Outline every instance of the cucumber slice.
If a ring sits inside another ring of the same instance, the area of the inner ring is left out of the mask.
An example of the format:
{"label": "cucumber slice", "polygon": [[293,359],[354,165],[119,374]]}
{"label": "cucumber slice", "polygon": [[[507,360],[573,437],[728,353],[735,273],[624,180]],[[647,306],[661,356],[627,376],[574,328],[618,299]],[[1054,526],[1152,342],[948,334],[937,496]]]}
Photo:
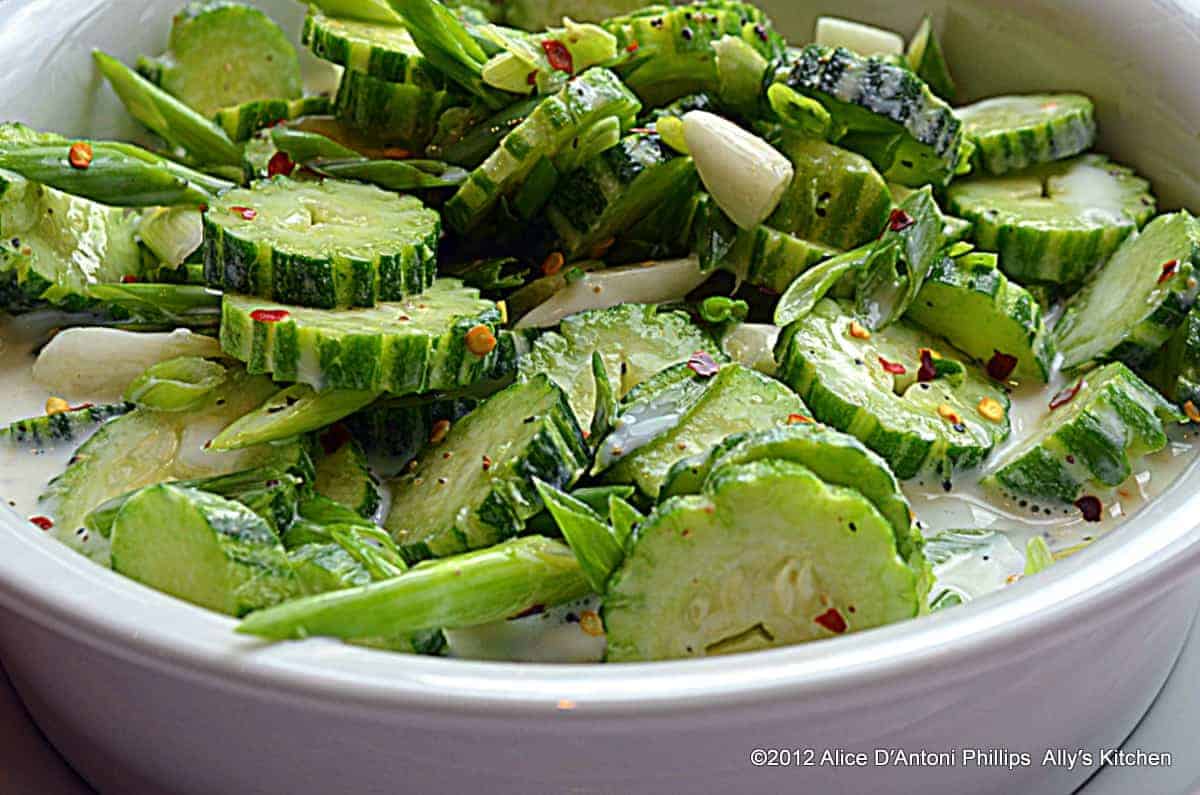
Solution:
{"label": "cucumber slice", "polygon": [[741,281],[776,294],[782,294],[795,278],[815,264],[838,253],[836,249],[796,237],[764,225],[751,230],[738,230],[733,244],[721,264],[721,268],[734,274]]}
{"label": "cucumber slice", "polygon": [[336,449],[326,454],[317,461],[314,488],[316,492],[352,509],[365,518],[372,518],[381,507],[381,495],[374,476],[369,469],[364,451],[355,441],[349,440]]}
{"label": "cucumber slice", "polygon": [[1030,439],[1006,456],[983,483],[1017,494],[1073,502],[1089,487],[1117,487],[1133,473],[1131,459],[1163,449],[1169,442],[1164,425],[1185,421],[1183,415],[1121,363],[1114,362],[1084,376],[1070,402],[1048,412]]}
{"label": "cucumber slice", "polygon": [[[268,467],[251,469],[212,477],[173,481],[174,486],[208,492],[245,505],[264,520],[275,533],[287,532],[295,519],[299,500],[299,489],[305,484],[301,478],[278,469]],[[121,509],[131,497],[138,493],[140,489],[107,500],[89,513],[85,520],[86,531],[111,539],[112,528]]]}
{"label": "cucumber slice", "polygon": [[134,408],[128,402],[98,405],[84,404],[84,406],[50,414],[15,421],[0,430],[0,439],[13,446],[41,449],[52,448],[60,444],[75,442],[98,426],[109,420],[127,413]]}
{"label": "cucumber slice", "polygon": [[611,662],[698,657],[800,643],[904,620],[919,614],[924,597],[919,588],[919,575],[899,557],[892,528],[867,499],[853,489],[827,485],[805,467],[783,460],[726,467],[709,478],[704,495],[676,498],[662,504],[637,530],[636,540],[623,565],[611,579],[605,598],[603,616],[608,636],[607,660]]}
{"label": "cucumber slice", "polygon": [[776,76],[776,81],[801,94],[814,98],[827,108],[836,125],[850,135],[842,139],[842,145],[868,157],[889,180],[913,187],[931,183],[939,187],[947,184],[958,169],[963,141],[962,125],[949,106],[935,95],[927,84],[907,69],[878,58],[864,58],[844,48],[832,49],[810,44],[794,58],[789,69]]}
{"label": "cucumber slice", "polygon": [[982,249],[1000,253],[1000,268],[1017,281],[1074,285],[1082,281],[1087,274],[1108,260],[1125,238],[1148,221],[1154,212],[1155,200],[1149,192],[1149,184],[1130,169],[1113,163],[1101,155],[1089,154],[999,177],[982,176],[956,182],[947,190],[948,210],[974,224],[972,239]]}
{"label": "cucumber slice", "polygon": [[11,304],[30,306],[46,302],[72,312],[85,308],[91,303],[88,286],[140,278],[142,271],[142,256],[136,241],[140,214],[132,210],[107,206],[61,192],[0,171],[0,275],[9,274],[13,291]]}
{"label": "cucumber slice", "polygon": [[647,390],[640,397],[634,393],[615,423],[614,431],[599,445],[597,468],[608,467],[603,476],[608,483],[634,483],[648,497],[657,498],[671,468],[679,461],[705,451],[730,434],[776,427],[787,423],[795,415],[808,416],[808,411],[802,400],[778,381],[737,364],[725,364],[711,381],[692,372],[687,364],[675,366],[684,379],[661,390]]}
{"label": "cucumber slice", "polygon": [[[1001,389],[986,382],[982,375],[951,360],[929,358],[934,373],[922,373],[922,349],[936,351],[941,342],[902,320],[866,337],[863,328],[850,326],[855,317],[849,307],[827,299],[818,303],[811,314],[784,329],[776,348],[780,378],[799,392],[817,420],[855,436],[883,457],[902,480],[914,477],[927,468],[948,481],[951,471],[975,466],[1009,433],[1008,398]],[[985,400],[999,405],[999,418],[993,421],[980,412]]]}
{"label": "cucumber slice", "polygon": [[957,529],[943,531],[927,540],[924,553],[933,565],[935,584],[930,594],[929,602],[932,611],[958,605],[997,591],[1009,584],[1014,574],[1021,573],[1026,563],[1021,554],[1004,533],[992,530]]}
{"label": "cucumber slice", "polygon": [[514,193],[542,158],[553,157],[583,130],[606,118],[617,117],[626,127],[641,109],[640,103],[610,70],[594,68],[574,79],[556,94],[547,97],[516,127],[504,137],[498,149],[489,156],[447,202],[444,209],[445,219],[454,230],[465,233],[477,226],[503,196]]}
{"label": "cucumber slice", "polygon": [[231,370],[224,384],[209,395],[205,402],[188,413],[169,413],[137,409],[106,423],[77,450],[65,472],[52,480],[38,501],[43,513],[54,520],[54,536],[92,559],[108,564],[109,540],[85,529],[85,517],[106,500],[165,480],[209,477],[259,467],[271,467],[310,479],[312,465],[305,444],[296,439],[229,452],[215,452],[206,445],[226,424],[254,408],[277,389],[270,379],[251,376],[239,370]]}
{"label": "cucumber slice", "polygon": [[821,140],[786,134],[780,144],[781,151],[792,161],[795,174],[779,205],[765,223],[769,227],[833,249],[849,250],[878,237],[886,225],[892,205],[892,197],[886,183],[868,160],[860,155]]}
{"label": "cucumber slice", "polygon": [[690,158],[679,156],[656,135],[634,134],[623,139],[618,145],[603,152],[563,178],[549,199],[544,213],[558,236],[556,247],[571,262],[629,228],[662,203],[672,192],[680,180],[688,179],[695,168]]}
{"label": "cucumber slice", "polygon": [[220,109],[250,101],[275,98],[294,99],[301,95],[302,79],[298,55],[284,32],[263,11],[240,3],[218,0],[214,2],[190,2],[173,19],[167,52],[158,58],[140,58],[136,67],[146,78],[204,115],[211,116]]}
{"label": "cucumber slice", "polygon": [[222,304],[221,345],[228,354],[245,362],[252,373],[270,373],[278,380],[303,382],[319,390],[338,389],[395,393],[399,395],[464,387],[509,373],[515,365],[516,347],[510,335],[496,335],[501,316],[495,305],[455,279],[438,279],[428,291],[400,302],[381,304],[369,309],[321,310],[279,305],[250,297],[226,294]]}
{"label": "cucumber slice", "polygon": [[729,0],[711,1],[679,6],[651,5],[625,16],[607,19],[602,26],[616,37],[618,53],[624,54],[615,68],[626,83],[648,106],[663,106],[683,96],[704,92],[718,94],[721,84],[714,45],[727,35],[741,39],[769,62],[783,58],[785,43],[764,13],[751,4]]}
{"label": "cucumber slice", "polygon": [[449,88],[415,83],[388,82],[353,69],[347,69],[342,76],[334,102],[334,114],[337,119],[359,129],[384,135],[388,143],[415,152],[422,152],[433,138],[440,118],[447,109],[465,105],[467,100]]}
{"label": "cucumber slice", "polygon": [[1135,367],[1144,363],[1164,344],[1184,321],[1199,292],[1196,275],[1200,262],[1200,225],[1188,212],[1181,212],[1156,218],[1141,233],[1130,236],[1072,300],[1054,330],[1064,369],[1073,369],[1099,359],[1123,361]]}
{"label": "cucumber slice", "polygon": [[[1193,422],[1200,416],[1200,339],[1200,308],[1193,307],[1186,319],[1176,330],[1168,342],[1147,364],[1141,372],[1142,376],[1170,400],[1183,407]],[[1192,405],[1188,410],[1189,401]]]}
{"label": "cucumber slice", "polygon": [[380,23],[328,16],[316,8],[310,7],[303,26],[301,41],[318,57],[343,67],[390,83],[406,83],[420,86],[444,88],[447,81],[421,54],[407,30],[400,25]]}
{"label": "cucumber slice", "polygon": [[233,450],[288,438],[327,427],[369,404],[379,395],[375,391],[333,390],[318,393],[308,384],[295,384],[273,395],[252,411],[234,421],[212,440],[210,447],[215,450]]}
{"label": "cucumber slice", "polygon": [[643,304],[623,304],[612,308],[579,313],[564,320],[558,332],[547,332],[536,341],[530,354],[521,363],[521,377],[528,378],[544,373],[565,392],[570,406],[581,428],[590,428],[594,409],[596,385],[592,370],[592,354],[601,353],[614,396],[625,397],[634,387],[669,366],[684,362],[696,351],[707,351],[718,361],[725,360],[717,344],[682,312],[659,312],[655,306]]}
{"label": "cucumber slice", "polygon": [[425,449],[405,476],[392,482],[393,500],[385,524],[410,562],[490,546],[520,533],[526,521],[543,508],[532,479],[538,478],[560,489],[570,488],[582,473],[590,456],[562,391],[544,375],[538,375],[490,397],[478,409],[452,425],[442,442]]}
{"label": "cucumber slice", "polygon": [[433,399],[421,398],[401,398],[379,401],[347,417],[343,422],[354,438],[368,453],[386,458],[389,466],[398,469],[413,459],[430,440],[439,422],[453,423],[477,407],[479,401],[469,398],[451,398]]}
{"label": "cucumber slice", "polygon": [[946,338],[957,348],[985,365],[997,354],[1016,358],[1016,365],[1010,376],[1015,380],[1046,382],[1049,378],[1054,351],[1053,340],[1045,326],[1041,306],[1027,291],[1005,277],[998,267],[996,254],[974,252],[955,258],[942,256],[930,272],[916,299],[906,312],[907,319],[928,331]]}
{"label": "cucumber slice", "polygon": [[995,97],[956,110],[968,137],[975,145],[975,160],[986,171],[994,175],[1001,175],[1035,165],[1069,158],[1089,150],[1095,142],[1096,130],[1093,104],[1088,97],[1076,94],[1045,94]]}
{"label": "cucumber slice", "polygon": [[333,105],[328,96],[305,96],[297,99],[261,99],[219,109],[214,115],[214,121],[229,137],[231,141],[239,142],[249,140],[256,132],[284,121],[291,121],[304,116],[329,114],[333,109]]}
{"label": "cucumber slice", "polygon": [[814,423],[800,423],[764,431],[738,434],[728,437],[705,454],[690,460],[682,460],[673,467],[659,496],[660,502],[670,497],[701,493],[708,478],[725,467],[766,460],[789,461],[806,467],[827,484],[855,489],[870,501],[893,528],[901,557],[907,560],[920,553],[923,541],[913,522],[911,509],[895,477],[884,460],[852,436]]}
{"label": "cucumber slice", "polygon": [[440,225],[437,213],[424,207],[416,197],[396,195],[373,186],[333,180],[302,183],[281,177],[224,193],[205,213],[204,275],[212,286],[298,305],[325,308],[374,305],[376,301],[393,301],[419,292],[433,284]]}
{"label": "cucumber slice", "polygon": [[165,593],[206,608],[237,617],[299,595],[301,589],[279,539],[262,518],[243,505],[203,491],[182,488],[169,484],[152,485],[129,498],[117,516],[112,532],[112,564],[115,571]]}
{"label": "cucumber slice", "polygon": [[927,83],[936,95],[949,102],[953,101],[957,92],[955,84],[950,74],[938,37],[933,29],[932,18],[926,15],[910,41],[905,56],[908,66],[916,75]]}

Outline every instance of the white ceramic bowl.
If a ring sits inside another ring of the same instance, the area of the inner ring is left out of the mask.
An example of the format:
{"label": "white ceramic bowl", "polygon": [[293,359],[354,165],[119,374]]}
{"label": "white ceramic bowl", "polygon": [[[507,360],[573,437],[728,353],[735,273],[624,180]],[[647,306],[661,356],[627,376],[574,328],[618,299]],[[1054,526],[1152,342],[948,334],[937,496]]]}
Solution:
{"label": "white ceramic bowl", "polygon": [[[40,726],[80,771],[105,793],[233,793],[430,792],[603,792],[1064,793],[1074,789],[1092,770],[1040,766],[1046,748],[1100,748],[1118,745],[1150,703],[1176,658],[1200,602],[1200,503],[1195,472],[1130,524],[1032,581],[937,616],[831,641],[758,654],[693,662],[580,667],[494,664],[381,654],[320,640],[268,647],[232,635],[232,621],[150,591],[85,561],[7,512],[0,516],[0,655]],[[925,5],[938,12],[956,74],[973,95],[1032,89],[1079,89],[1097,97],[1104,147],[1153,178],[1164,205],[1200,202],[1193,133],[1200,126],[1200,97],[1193,89],[1200,21],[1197,8],[1144,0],[1004,0],[943,3],[815,2],[801,14],[790,0],[764,3],[785,29],[802,36],[816,13],[837,13],[910,31]],[[89,66],[88,49],[98,45],[127,58],[159,48],[177,1],[0,0],[0,115],[47,127],[114,135],[133,132]],[[963,764],[947,767],[875,766],[875,750],[938,751],[972,748],[1031,754],[1029,766]],[[822,766],[824,749],[868,752],[866,767]],[[753,767],[753,748],[783,749],[784,767]],[[301,9],[282,1],[265,5],[296,29]]]}

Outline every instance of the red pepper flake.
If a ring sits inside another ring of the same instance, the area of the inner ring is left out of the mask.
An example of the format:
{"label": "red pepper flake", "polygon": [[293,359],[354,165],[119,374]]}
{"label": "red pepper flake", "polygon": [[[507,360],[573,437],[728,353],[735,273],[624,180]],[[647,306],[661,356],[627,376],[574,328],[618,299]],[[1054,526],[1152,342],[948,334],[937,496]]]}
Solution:
{"label": "red pepper flake", "polygon": [[451,427],[451,421],[443,419],[434,423],[431,429],[431,433],[429,439],[430,444],[436,445],[441,443],[446,437]]}
{"label": "red pepper flake", "polygon": [[343,447],[347,443],[351,440],[352,436],[348,428],[342,423],[337,423],[329,428],[325,433],[321,435],[319,440],[323,450],[327,454],[332,454]]}
{"label": "red pepper flake", "polygon": [[76,169],[84,170],[90,167],[93,157],[93,148],[88,142],[76,142],[70,146],[68,154],[68,161],[71,166]]}
{"label": "red pepper flake", "polygon": [[267,173],[269,177],[281,176],[289,176],[294,170],[296,165],[290,158],[286,152],[278,151],[268,160]]}
{"label": "red pepper flake", "polygon": [[547,276],[553,276],[561,271],[565,262],[565,257],[560,251],[553,251],[544,260],[541,267],[542,273]]}
{"label": "red pepper flake", "polygon": [[1161,265],[1161,272],[1157,280],[1157,284],[1161,284],[1171,278],[1177,272],[1179,263],[1178,259],[1173,259]]}
{"label": "red pepper flake", "polygon": [[895,232],[900,232],[910,227],[915,224],[915,219],[902,209],[897,208],[891,211],[888,220],[888,230]]}
{"label": "red pepper flake", "polygon": [[257,211],[253,208],[242,206],[234,206],[229,209],[233,214],[237,215],[243,219],[249,221],[254,220],[257,216]]}
{"label": "red pepper flake", "polygon": [[796,413],[788,414],[787,421],[787,425],[802,424],[811,424],[815,422],[812,418],[802,414]]}
{"label": "red pepper flake", "polygon": [[250,315],[252,321],[264,323],[273,323],[282,321],[288,318],[290,314],[287,310],[281,310],[260,309],[252,311]]}
{"label": "red pepper flake", "polygon": [[54,525],[53,520],[46,516],[40,515],[29,517],[29,521],[44,531],[50,530]]}
{"label": "red pepper flake", "polygon": [[995,380],[1002,381],[1008,379],[1018,364],[1018,358],[995,350],[993,355],[986,365],[986,370],[989,376]]}
{"label": "red pepper flake", "polygon": [[710,354],[705,351],[696,351],[689,358],[687,362],[687,367],[700,376],[706,378],[716,375],[719,371],[720,367]]}
{"label": "red pepper flake", "polygon": [[537,71],[532,71],[527,74],[526,80],[527,84],[532,86],[536,85],[537,79]]}
{"label": "red pepper flake", "polygon": [[121,277],[121,282],[125,284],[130,284],[139,282],[139,278],[131,274],[127,274]]}
{"label": "red pepper flake", "polygon": [[882,368],[887,372],[894,375],[904,375],[907,371],[903,364],[896,362],[891,362],[880,356],[878,360]]}
{"label": "red pepper flake", "polygon": [[640,46],[637,41],[633,41],[628,45],[626,46],[625,51],[629,53],[633,53],[637,52]]}
{"label": "red pepper flake", "polygon": [[919,351],[920,364],[917,377],[919,382],[926,382],[934,380],[937,375],[937,370],[934,362],[934,358],[931,350],[926,348],[921,348]]}
{"label": "red pepper flake", "polygon": [[487,326],[483,325],[476,325],[467,332],[465,340],[468,350],[473,354],[481,357],[490,353],[495,347],[497,343],[495,336]]}
{"label": "red pepper flake", "polygon": [[846,621],[837,609],[831,607],[823,613],[814,618],[814,622],[820,625],[831,632],[838,634],[844,633],[847,628]]}
{"label": "red pepper flake", "polygon": [[1091,495],[1086,495],[1076,500],[1074,504],[1080,511],[1085,521],[1090,522],[1098,522],[1102,520],[1103,505],[1099,498]]}
{"label": "red pepper flake", "polygon": [[1076,396],[1082,387],[1083,383],[1083,379],[1079,379],[1075,384],[1060,391],[1050,400],[1049,407],[1051,410],[1055,410],[1071,402]]}
{"label": "red pepper flake", "polygon": [[493,461],[490,456],[484,455],[482,457],[482,469],[485,471],[489,471],[493,463]]}
{"label": "red pepper flake", "polygon": [[92,408],[96,405],[91,402],[85,402],[68,408],[69,411],[80,411]]}
{"label": "red pepper flake", "polygon": [[572,74],[574,70],[573,58],[569,50],[561,41],[551,39],[542,41],[541,45],[551,67],[556,70]]}

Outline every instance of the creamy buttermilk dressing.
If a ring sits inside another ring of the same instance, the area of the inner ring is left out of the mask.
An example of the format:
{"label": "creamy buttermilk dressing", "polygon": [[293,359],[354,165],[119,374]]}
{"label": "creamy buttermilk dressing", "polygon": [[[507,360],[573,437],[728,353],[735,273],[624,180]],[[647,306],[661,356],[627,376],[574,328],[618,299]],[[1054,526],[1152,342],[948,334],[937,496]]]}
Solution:
{"label": "creamy buttermilk dressing", "polygon": [[[958,473],[949,487],[936,476],[919,477],[902,485],[923,530],[928,536],[943,530],[972,528],[996,531],[1004,536],[972,556],[958,559],[937,571],[942,583],[975,597],[1013,581],[1023,568],[1025,544],[1040,535],[1057,556],[1068,554],[1129,521],[1145,505],[1174,484],[1196,462],[1196,434],[1189,427],[1174,429],[1170,446],[1139,461],[1133,477],[1113,491],[1096,493],[1106,509],[1100,522],[1087,522],[1076,507],[1007,497],[979,487],[977,479],[988,471]],[[89,375],[97,368],[83,365],[73,378],[58,372],[54,392],[34,378],[37,354],[62,318],[42,313],[6,320],[0,327],[0,425],[44,413],[47,397],[58,396],[70,402],[118,400],[111,384],[149,365],[115,333],[112,380]],[[594,598],[517,619],[447,633],[450,654],[469,658],[572,662],[600,661],[604,651],[603,636],[591,633],[587,615],[598,607]],[[0,442],[0,493],[9,507],[24,519],[38,514],[37,499],[51,479],[63,471],[80,440],[36,450]],[[1012,391],[1012,436],[988,458],[992,463],[1028,439],[1047,412],[1050,399],[1069,383],[1057,373],[1048,385],[1023,386]],[[724,347],[734,358],[768,372],[773,367],[770,353],[779,330],[771,326],[744,324],[724,339]],[[165,356],[197,343],[180,331],[156,340]]]}

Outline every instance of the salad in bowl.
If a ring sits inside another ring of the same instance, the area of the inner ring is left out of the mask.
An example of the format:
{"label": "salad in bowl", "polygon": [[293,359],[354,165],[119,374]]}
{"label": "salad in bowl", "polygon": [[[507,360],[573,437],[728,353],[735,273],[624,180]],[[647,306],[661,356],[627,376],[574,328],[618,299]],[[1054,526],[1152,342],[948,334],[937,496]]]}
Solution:
{"label": "salad in bowl", "polygon": [[[310,8],[298,43],[254,6],[219,0],[185,5],[161,51],[128,64],[97,50],[94,67],[147,134],[136,143],[33,128],[16,119],[0,126],[0,375],[7,392],[0,443],[0,488],[31,526],[140,584],[239,620],[231,630],[279,642],[321,635],[392,652],[535,661],[622,662],[702,657],[824,640],[953,608],[1031,576],[1110,531],[1169,486],[1193,460],[1192,424],[1200,422],[1200,225],[1186,210],[1160,214],[1150,183],[1097,150],[1094,103],[1081,93],[999,96],[963,105],[929,19],[910,37],[845,20],[822,17],[810,41],[788,42],[753,4],[720,0],[676,6],[325,0]],[[327,62],[336,92],[305,87],[299,47]]]}

